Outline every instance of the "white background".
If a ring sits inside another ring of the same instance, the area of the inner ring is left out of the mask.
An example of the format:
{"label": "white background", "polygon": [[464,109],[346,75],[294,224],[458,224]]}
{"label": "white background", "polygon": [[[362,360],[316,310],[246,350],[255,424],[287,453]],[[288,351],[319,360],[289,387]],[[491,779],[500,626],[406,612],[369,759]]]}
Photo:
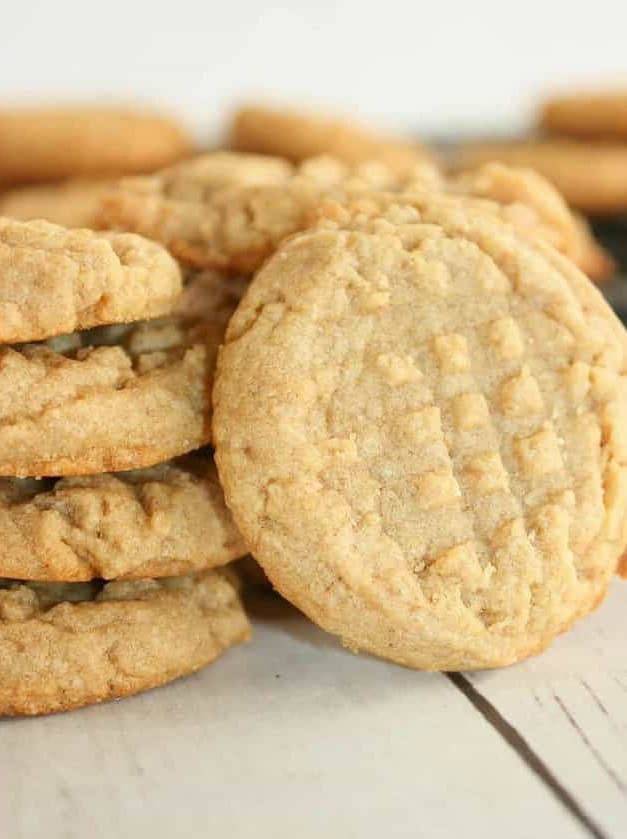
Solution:
{"label": "white background", "polygon": [[215,130],[234,101],[261,96],[299,103],[323,104],[396,126],[429,133],[512,130],[524,125],[544,90],[584,83],[627,83],[627,2],[583,1],[474,2],[331,0],[256,3],[246,0],[142,2],[111,0],[104,2],[44,2],[1,3],[0,48],[0,98],[4,100],[75,98],[142,99],[177,110],[205,137]]}

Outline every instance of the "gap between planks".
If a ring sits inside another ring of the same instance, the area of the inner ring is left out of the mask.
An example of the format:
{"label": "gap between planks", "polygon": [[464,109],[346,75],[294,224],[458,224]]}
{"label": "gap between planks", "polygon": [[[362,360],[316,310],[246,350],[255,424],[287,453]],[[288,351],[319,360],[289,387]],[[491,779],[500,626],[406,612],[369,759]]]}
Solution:
{"label": "gap between planks", "polygon": [[564,787],[516,728],[508,722],[493,704],[461,673],[454,672],[446,674],[451,683],[458,689],[496,732],[550,791],[556,798],[594,839],[609,839],[609,837],[586,811],[582,805]]}

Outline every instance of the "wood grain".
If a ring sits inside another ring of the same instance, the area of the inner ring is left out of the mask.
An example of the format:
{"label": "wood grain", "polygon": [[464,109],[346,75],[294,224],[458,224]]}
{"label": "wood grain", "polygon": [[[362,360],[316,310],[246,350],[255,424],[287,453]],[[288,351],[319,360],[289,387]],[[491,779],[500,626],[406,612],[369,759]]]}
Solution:
{"label": "wood grain", "polygon": [[256,636],[249,646],[232,651],[203,673],[146,695],[61,716],[0,722],[0,815],[3,838],[28,839],[45,834],[47,839],[204,837],[306,839],[323,836],[396,839],[402,837],[525,837],[533,836],[582,837],[590,835],[445,676],[417,673],[366,657],[352,656],[290,609],[267,599],[255,619]]}

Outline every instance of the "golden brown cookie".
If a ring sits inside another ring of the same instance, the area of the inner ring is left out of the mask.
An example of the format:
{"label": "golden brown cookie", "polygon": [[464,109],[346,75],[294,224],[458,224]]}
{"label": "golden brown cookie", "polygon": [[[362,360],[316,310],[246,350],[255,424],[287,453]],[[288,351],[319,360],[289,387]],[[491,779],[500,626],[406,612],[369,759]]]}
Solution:
{"label": "golden brown cookie", "polygon": [[333,159],[317,157],[295,168],[282,159],[221,152],[205,155],[150,176],[123,179],[105,200],[100,221],[103,225],[142,233],[165,244],[174,255],[184,263],[198,268],[207,267],[241,271],[254,271],[284,237],[304,228],[310,223],[322,196],[372,188],[398,189],[424,182],[429,184],[440,181],[439,171],[430,164],[419,164],[401,177],[382,164],[370,163],[352,169]]}
{"label": "golden brown cookie", "polygon": [[325,629],[340,636],[345,644],[416,668],[448,670],[505,666],[538,651],[602,599],[627,541],[627,409],[626,400],[627,332],[586,277],[549,245],[526,238],[471,202],[430,194],[368,213],[362,204],[335,212],[335,221],[288,239],[256,276],[231,321],[219,359],[214,390],[214,432],[216,459],[227,503],[248,546],[278,590]]}
{"label": "golden brown cookie", "polygon": [[44,221],[22,222],[0,216],[0,343],[34,341],[99,325],[133,321],[156,317],[172,312],[183,288],[180,269],[164,248],[139,236],[119,233],[95,233],[89,230],[72,230]]}
{"label": "golden brown cookie", "polygon": [[4,581],[0,582],[0,715],[28,715],[54,713],[129,695],[161,685],[193,672],[210,663],[231,646],[249,639],[250,627],[234,587],[227,577],[216,571],[208,571],[198,575],[128,582],[51,584]]}
{"label": "golden brown cookie", "polygon": [[495,212],[555,244],[576,262],[594,270],[598,276],[607,272],[611,263],[566,206],[553,187],[538,175],[494,164],[448,182],[431,163],[420,163],[400,175],[381,163],[372,162],[349,167],[331,158],[314,158],[292,168],[283,160],[245,155],[219,153],[206,155],[147,178],[125,179],[105,200],[101,222],[106,225],[140,232],[165,244],[179,259],[191,265],[255,271],[284,238],[313,224],[321,204],[330,198],[339,199],[386,190],[397,192],[430,191],[460,193],[493,200]]}
{"label": "golden brown cookie", "polygon": [[0,194],[0,216],[5,216],[24,221],[41,219],[70,228],[94,228],[97,224],[102,198],[110,189],[110,182],[106,180],[70,180],[52,184],[36,184],[13,188]]}
{"label": "golden brown cookie", "polygon": [[188,574],[225,564],[245,554],[246,550],[227,510],[210,451],[203,451],[148,469],[131,472],[55,480],[0,479],[0,576],[25,580],[76,582],[94,579],[141,579]]}
{"label": "golden brown cookie", "polygon": [[157,114],[135,109],[97,107],[59,109],[55,107],[0,109],[0,183],[44,182],[70,177],[93,177],[151,171],[172,163],[191,152],[192,144],[185,130],[174,120]]}
{"label": "golden brown cookie", "polygon": [[352,121],[329,117],[321,114],[260,106],[244,106],[234,114],[231,127],[229,142],[232,148],[240,151],[276,155],[297,162],[320,155],[329,155],[352,165],[374,160],[379,160],[395,171],[403,171],[431,157],[427,150],[416,142],[411,142],[398,137],[384,135]]}
{"label": "golden brown cookie", "polygon": [[540,118],[541,127],[550,132],[583,139],[606,139],[627,140],[627,90],[608,90],[556,96],[546,101],[542,106]]}
{"label": "golden brown cookie", "polygon": [[533,168],[548,179],[561,193],[570,205],[586,213],[600,214],[624,211],[627,207],[627,145],[603,143],[588,143],[565,139],[535,140],[470,144],[458,149],[453,159],[453,165],[458,170],[467,170],[487,162],[496,161],[510,165]]}
{"label": "golden brown cookie", "polygon": [[602,281],[613,273],[615,266],[613,259],[595,239],[585,219],[571,211],[558,191],[542,176],[531,169],[509,166],[496,162],[484,164],[449,180],[449,191],[489,199],[507,209],[501,215],[520,230],[528,228],[533,235],[539,235],[569,258],[593,280]]}
{"label": "golden brown cookie", "polygon": [[[141,468],[157,464],[206,444],[210,435],[210,392],[215,358],[230,311],[236,306],[238,283],[215,274],[204,274],[189,285],[180,304],[180,315],[128,325],[105,327],[55,339],[42,343],[0,348],[0,475],[21,477],[79,475]],[[200,308],[193,300],[213,299],[213,307]]]}

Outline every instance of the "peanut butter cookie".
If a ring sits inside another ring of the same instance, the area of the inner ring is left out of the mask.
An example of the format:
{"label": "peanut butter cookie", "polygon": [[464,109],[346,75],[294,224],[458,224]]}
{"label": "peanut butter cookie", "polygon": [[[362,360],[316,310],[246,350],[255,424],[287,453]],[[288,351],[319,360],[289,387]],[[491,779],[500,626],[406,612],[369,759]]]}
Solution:
{"label": "peanut butter cookie", "polygon": [[216,571],[208,571],[198,575],[129,582],[68,584],[0,582],[0,715],[28,715],[54,713],[129,695],[161,685],[193,672],[210,663],[231,646],[249,639],[249,625],[235,589],[227,577]]}
{"label": "peanut butter cookie", "polygon": [[245,554],[246,550],[227,510],[210,452],[203,451],[148,469],[131,472],[54,480],[0,479],[0,577],[69,582],[75,581],[152,578],[192,573],[225,564]]}
{"label": "peanut butter cookie", "polygon": [[97,226],[102,197],[110,190],[110,182],[106,180],[70,180],[51,184],[36,184],[13,188],[0,194],[0,215],[23,221],[37,220],[41,219],[70,228],[93,228]]}
{"label": "peanut butter cookie", "polygon": [[135,109],[92,107],[56,108],[55,107],[0,109],[0,183],[44,182],[70,177],[92,177],[151,171],[172,163],[190,153],[192,145],[189,136],[178,123],[167,117]]}
{"label": "peanut butter cookie", "polygon": [[397,196],[368,212],[365,202],[338,208],[326,224],[287,240],[258,273],[229,324],[214,387],[214,434],[217,464],[228,505],[249,548],[280,592],[353,650],[364,650],[412,667],[439,670],[505,666],[538,651],[601,601],[627,542],[627,421],[626,390],[627,334],[592,283],[550,245],[530,239],[467,200],[429,194],[406,203]]}
{"label": "peanut butter cookie", "polygon": [[89,230],[72,230],[42,221],[23,222],[0,217],[0,343],[35,341],[99,325],[141,320],[167,314],[174,309],[182,289],[181,273],[176,263],[163,247],[136,235],[119,233],[95,233]]}
{"label": "peanut butter cookie", "polygon": [[557,96],[546,101],[542,108],[540,120],[541,127],[551,132],[582,139],[604,139],[627,140],[627,90],[609,90]]}
{"label": "peanut butter cookie", "polygon": [[552,186],[536,174],[496,165],[448,182],[431,163],[419,163],[400,175],[383,164],[372,162],[351,167],[330,158],[314,158],[296,167],[289,167],[284,160],[220,153],[189,161],[149,178],[127,178],[105,200],[101,220],[104,225],[132,230],[162,242],[182,261],[193,266],[209,266],[246,271],[256,270],[284,238],[313,224],[321,203],[329,198],[341,199],[381,190],[399,192],[428,191],[460,193],[493,200],[493,211],[526,229],[530,234],[544,236],[579,264],[594,255],[596,263],[586,262],[600,277],[612,267],[587,230],[578,223]]}
{"label": "peanut butter cookie", "polygon": [[595,239],[589,226],[583,217],[571,211],[558,191],[542,176],[532,169],[510,166],[495,162],[485,164],[449,180],[449,190],[464,195],[482,197],[495,202],[502,207],[501,216],[520,230],[528,229],[532,235],[539,235],[574,262],[589,278],[599,282],[611,276],[615,269],[614,260]]}
{"label": "peanut butter cookie", "polygon": [[322,196],[342,190],[378,188],[395,190],[419,182],[439,182],[439,171],[430,164],[420,164],[401,178],[382,164],[365,164],[352,169],[338,161],[328,158],[316,158],[294,168],[283,159],[221,152],[205,155],[162,171],[153,176],[123,179],[104,199],[100,225],[141,233],[163,243],[182,262],[196,268],[210,267],[229,270],[254,271],[285,237],[307,226]]}
{"label": "peanut butter cookie", "polygon": [[586,213],[599,214],[622,212],[627,208],[627,145],[615,143],[597,143],[555,138],[540,140],[482,143],[468,145],[457,150],[452,163],[459,170],[467,170],[487,162],[496,161],[509,165],[527,167],[534,169],[548,179],[559,191],[570,205]]}
{"label": "peanut butter cookie", "polygon": [[374,160],[382,162],[395,171],[403,171],[417,163],[432,159],[430,153],[421,145],[396,136],[381,134],[354,121],[329,117],[318,113],[257,106],[244,106],[234,114],[230,131],[230,144],[235,150],[280,156],[296,162],[321,155],[329,155],[352,165]]}
{"label": "peanut butter cookie", "polygon": [[100,328],[39,343],[0,348],[0,476],[54,476],[91,474],[148,467],[207,444],[210,433],[210,393],[215,358],[229,315],[236,304],[238,284],[216,274],[199,275],[187,288],[175,316],[127,325]]}

